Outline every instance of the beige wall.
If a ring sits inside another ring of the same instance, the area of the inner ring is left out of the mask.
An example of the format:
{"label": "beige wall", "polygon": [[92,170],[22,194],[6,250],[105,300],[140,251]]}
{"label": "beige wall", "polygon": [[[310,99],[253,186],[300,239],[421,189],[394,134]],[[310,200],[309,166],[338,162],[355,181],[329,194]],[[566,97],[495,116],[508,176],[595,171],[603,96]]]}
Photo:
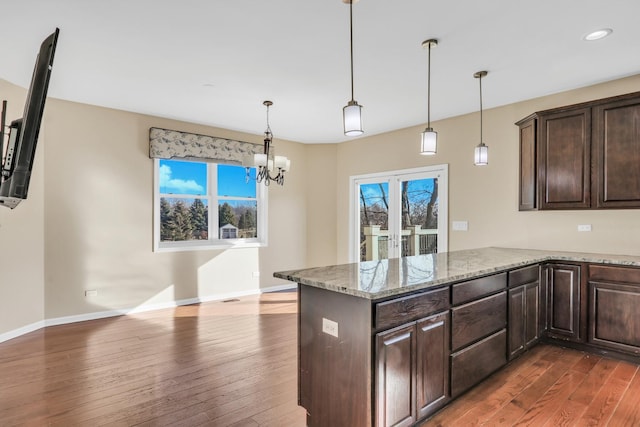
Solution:
{"label": "beige wall", "polygon": [[[58,100],[50,99],[47,106],[44,134],[47,142],[45,211],[46,271],[46,318],[50,319],[94,312],[124,309],[200,297],[205,298],[252,291],[285,283],[272,277],[273,271],[285,269],[290,265],[304,265],[306,260],[305,173],[305,150],[302,144],[275,140],[277,151],[290,157],[293,165],[285,187],[271,186],[269,197],[269,247],[260,249],[235,249],[224,251],[152,252],[153,178],[153,162],[148,156],[148,131],[152,126],[261,143],[261,136],[246,134]],[[84,290],[98,290],[97,297],[85,297]],[[261,277],[253,277],[259,271]]]}
{"label": "beige wall", "polygon": [[[449,220],[469,220],[469,232],[449,231],[449,250],[489,246],[505,246],[616,253],[640,255],[640,224],[638,210],[527,212],[517,211],[518,151],[518,128],[512,123],[535,111],[640,90],[640,75],[629,78],[485,111],[485,141],[490,147],[490,166],[481,168],[472,165],[472,152],[479,139],[478,112],[433,123],[439,134],[439,151],[437,157],[418,156],[419,135],[424,125],[332,145],[309,145],[276,140],[277,151],[291,158],[293,165],[284,187],[271,186],[269,198],[269,244],[268,248],[164,253],[152,253],[153,163],[148,156],[148,129],[153,126],[261,143],[259,136],[52,99],[48,99],[29,196],[16,210],[0,209],[0,334],[48,319],[178,301],[252,291],[286,283],[272,278],[273,271],[346,262],[348,245],[349,177],[353,175],[449,163]],[[9,119],[21,116],[26,91],[0,80],[3,97],[10,99]],[[593,224],[592,233],[577,233],[577,224]],[[84,297],[84,290],[98,290],[96,297]],[[490,84],[485,85],[485,98],[490,101]]]}
{"label": "beige wall", "polygon": [[[28,199],[22,202],[13,210],[0,206],[0,335],[24,327],[42,322],[44,317],[44,153],[47,145],[46,138],[41,137],[36,156],[29,189]],[[0,80],[1,99],[8,101],[7,121],[9,122],[22,117],[26,94],[26,90]]]}
{"label": "beige wall", "polygon": [[[355,140],[339,145],[337,155],[337,257],[339,262],[348,262],[348,241],[349,177],[353,175],[449,163],[449,225],[453,219],[469,221],[469,230],[465,232],[449,230],[449,250],[494,246],[533,248],[640,255],[640,215],[638,210],[619,210],[540,212],[519,212],[517,208],[518,192],[518,129],[515,122],[536,111],[640,90],[640,75],[628,78],[484,111],[484,139],[489,148],[489,165],[485,167],[473,166],[473,149],[479,142],[479,112],[436,122],[432,125],[439,134],[438,155],[432,156],[419,156],[419,136],[425,125]],[[593,232],[577,232],[577,224],[592,224]],[[491,100],[491,86],[488,80],[483,92],[485,99]],[[321,237],[311,235],[310,240]]]}

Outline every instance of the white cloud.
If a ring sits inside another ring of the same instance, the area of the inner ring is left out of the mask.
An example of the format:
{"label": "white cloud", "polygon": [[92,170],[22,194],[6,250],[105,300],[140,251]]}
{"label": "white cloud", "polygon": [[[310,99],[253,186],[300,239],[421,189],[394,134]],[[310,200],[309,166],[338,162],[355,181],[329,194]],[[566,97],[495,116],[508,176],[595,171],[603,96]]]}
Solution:
{"label": "white cloud", "polygon": [[159,169],[160,187],[166,188],[166,191],[175,194],[204,194],[204,188],[194,180],[172,179],[172,172],[170,166],[166,165],[161,165]]}

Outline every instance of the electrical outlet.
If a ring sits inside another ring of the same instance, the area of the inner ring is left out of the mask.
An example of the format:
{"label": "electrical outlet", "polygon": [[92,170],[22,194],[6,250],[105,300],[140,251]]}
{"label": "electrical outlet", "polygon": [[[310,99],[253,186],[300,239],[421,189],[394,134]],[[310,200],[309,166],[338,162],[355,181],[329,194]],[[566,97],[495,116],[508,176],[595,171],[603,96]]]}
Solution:
{"label": "electrical outlet", "polygon": [[252,277],[255,278],[256,278],[260,277],[260,273],[259,271],[255,271],[252,273]]}
{"label": "electrical outlet", "polygon": [[592,228],[590,224],[586,224],[582,225],[578,225],[578,231],[581,232],[591,232],[592,230]]}
{"label": "electrical outlet", "polygon": [[85,297],[93,297],[98,295],[98,291],[96,290],[85,290]]}
{"label": "electrical outlet", "polygon": [[322,320],[322,331],[327,334],[331,335],[337,338],[338,336],[338,323],[334,321],[324,318]]}

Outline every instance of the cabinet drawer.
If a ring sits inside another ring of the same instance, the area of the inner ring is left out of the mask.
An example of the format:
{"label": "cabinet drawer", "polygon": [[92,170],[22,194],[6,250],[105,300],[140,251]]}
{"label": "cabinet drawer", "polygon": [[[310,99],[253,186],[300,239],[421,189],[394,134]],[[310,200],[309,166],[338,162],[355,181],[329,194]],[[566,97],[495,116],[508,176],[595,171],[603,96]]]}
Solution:
{"label": "cabinet drawer", "polygon": [[600,265],[589,265],[589,280],[600,281],[623,282],[636,284],[640,285],[640,268],[623,267]]}
{"label": "cabinet drawer", "polygon": [[506,364],[506,330],[504,329],[456,353],[452,354],[451,359],[451,366],[452,370],[451,377],[451,388],[452,396],[454,397],[476,384],[493,372]]}
{"label": "cabinet drawer", "polygon": [[452,288],[452,304],[456,305],[464,303],[506,288],[507,280],[506,272],[456,284]]}
{"label": "cabinet drawer", "polygon": [[506,309],[507,305],[506,292],[504,291],[499,294],[484,298],[452,309],[452,350],[455,351],[506,326]]}
{"label": "cabinet drawer", "polygon": [[539,268],[538,264],[533,266],[530,266],[511,271],[508,274],[508,281],[509,287],[514,287],[525,284],[531,283],[539,280]]}
{"label": "cabinet drawer", "polygon": [[376,304],[375,309],[375,329],[385,329],[391,327],[435,313],[449,308],[449,291],[446,287],[435,290],[417,294],[411,295],[401,298],[383,302]]}

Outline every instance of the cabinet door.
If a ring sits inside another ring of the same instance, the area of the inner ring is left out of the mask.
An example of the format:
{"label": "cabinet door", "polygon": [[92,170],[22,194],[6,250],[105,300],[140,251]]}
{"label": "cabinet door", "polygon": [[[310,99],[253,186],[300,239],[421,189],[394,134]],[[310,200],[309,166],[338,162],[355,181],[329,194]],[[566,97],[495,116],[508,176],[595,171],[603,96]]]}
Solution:
{"label": "cabinet door", "polygon": [[[416,420],[416,408],[415,404],[416,388],[415,376],[416,364],[415,356],[416,352],[416,322],[405,325],[376,335],[377,359],[376,381],[377,417],[377,426],[411,426]],[[350,375],[346,371],[344,375]]]}
{"label": "cabinet door", "polygon": [[548,311],[549,317],[548,332],[549,336],[564,339],[579,340],[580,336],[580,267],[575,265],[552,264],[548,268]]}
{"label": "cabinet door", "polygon": [[509,359],[513,358],[535,343],[539,337],[539,293],[540,287],[538,281],[530,283],[509,290],[508,300],[509,306],[509,317],[508,328],[509,334],[508,343]]}
{"label": "cabinet door", "polygon": [[539,140],[538,159],[538,180],[541,192],[540,209],[573,209],[590,208],[591,180],[591,108],[584,108],[540,115],[538,135]]}
{"label": "cabinet door", "polygon": [[539,303],[540,299],[540,285],[538,281],[525,285],[525,348],[529,348],[531,346],[538,340],[540,335],[539,322],[539,317],[540,307]]}
{"label": "cabinet door", "polygon": [[640,312],[638,308],[640,304],[640,284],[631,284],[596,282],[589,281],[589,288],[590,296],[589,307],[590,317],[588,338],[589,342],[599,346],[636,354],[640,354]]}
{"label": "cabinet door", "polygon": [[446,404],[450,400],[449,379],[449,352],[450,344],[449,321],[450,316],[448,311],[417,321],[417,370],[416,374],[417,384],[417,401],[418,419],[426,417]]}
{"label": "cabinet door", "polygon": [[597,193],[596,199],[598,208],[619,208],[640,207],[640,98],[616,101],[593,108],[593,138],[595,169],[594,187]]}
{"label": "cabinet door", "polygon": [[520,130],[520,166],[519,189],[519,211],[535,210],[537,208],[536,175],[536,133],[537,119],[533,117],[524,120],[518,123]]}
{"label": "cabinet door", "polygon": [[509,314],[508,329],[509,334],[508,341],[508,345],[509,359],[511,359],[525,350],[525,317],[527,312],[526,309],[526,297],[525,286],[520,286],[508,291],[508,310]]}

